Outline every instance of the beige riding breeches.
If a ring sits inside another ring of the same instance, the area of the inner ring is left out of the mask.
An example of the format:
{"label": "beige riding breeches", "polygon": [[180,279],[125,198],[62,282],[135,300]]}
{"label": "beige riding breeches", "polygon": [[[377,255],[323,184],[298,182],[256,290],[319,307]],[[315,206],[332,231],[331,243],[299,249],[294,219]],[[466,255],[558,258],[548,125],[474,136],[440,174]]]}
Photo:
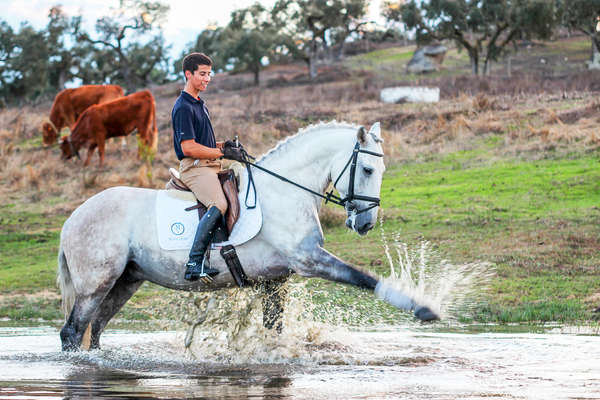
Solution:
{"label": "beige riding breeches", "polygon": [[190,158],[184,158],[180,163],[179,170],[181,179],[192,191],[198,200],[208,209],[215,205],[221,212],[224,216],[228,205],[219,180],[217,174],[222,169],[220,160],[197,160]]}

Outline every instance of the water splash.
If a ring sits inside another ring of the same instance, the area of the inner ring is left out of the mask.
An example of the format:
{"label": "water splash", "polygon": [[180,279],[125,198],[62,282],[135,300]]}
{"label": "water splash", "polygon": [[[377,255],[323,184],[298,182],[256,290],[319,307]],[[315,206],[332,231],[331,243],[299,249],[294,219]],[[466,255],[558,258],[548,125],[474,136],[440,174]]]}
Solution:
{"label": "water splash", "polygon": [[390,276],[383,279],[386,283],[412,298],[419,304],[427,306],[438,314],[445,322],[453,322],[461,318],[470,318],[480,304],[491,279],[496,274],[493,265],[488,262],[477,262],[462,264],[455,264],[441,257],[440,253],[434,249],[429,241],[423,240],[417,245],[412,247],[401,241],[401,232],[395,232],[389,238],[384,229],[383,218],[381,218],[380,225],[381,235],[385,253],[390,269]]}
{"label": "water splash", "polygon": [[283,320],[284,333],[280,334],[263,326],[262,321],[262,302],[265,296],[261,284],[255,287],[242,289],[232,289],[205,294],[196,294],[195,303],[200,317],[194,322],[189,324],[190,328],[186,340],[189,355],[198,360],[231,363],[319,363],[330,358],[332,349],[340,350],[339,357],[343,357],[345,345],[343,339],[347,332],[343,327],[337,327],[315,320],[310,294],[306,288],[306,282],[296,282],[292,284],[286,283],[279,289],[286,298]]}
{"label": "water splash", "polygon": [[[283,316],[283,335],[265,328],[262,323],[262,303],[265,297],[264,288],[260,285],[251,288],[222,290],[217,292],[189,294],[187,323],[189,328],[185,342],[189,356],[199,361],[225,363],[277,363],[318,364],[329,363],[351,364],[359,361],[354,356],[362,345],[355,341],[353,331],[364,329],[392,329],[415,327],[418,323],[410,313],[402,312],[383,302],[377,301],[371,292],[343,285],[293,278],[279,289],[286,299]],[[446,322],[451,322],[470,315],[477,307],[494,271],[489,263],[481,262],[456,264],[442,258],[429,241],[423,241],[413,248],[402,241],[399,231],[388,237],[380,223],[385,256],[389,262],[390,275],[382,280],[416,300],[418,304],[428,306]]]}

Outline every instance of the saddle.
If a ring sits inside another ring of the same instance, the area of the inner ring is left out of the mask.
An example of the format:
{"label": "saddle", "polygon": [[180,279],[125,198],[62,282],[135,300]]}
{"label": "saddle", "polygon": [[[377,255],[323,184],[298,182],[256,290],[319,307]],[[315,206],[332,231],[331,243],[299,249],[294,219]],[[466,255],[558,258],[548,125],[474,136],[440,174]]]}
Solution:
{"label": "saddle", "polygon": [[[219,180],[228,203],[228,208],[226,212],[225,217],[228,233],[231,234],[232,230],[240,215],[240,206],[238,196],[238,182],[233,170],[225,170],[219,172],[218,175]],[[179,172],[173,168],[169,168],[170,179],[165,186],[165,189],[185,191],[191,192],[191,191],[180,178]],[[187,211],[197,208],[200,220],[207,210],[206,206],[199,202],[197,206],[187,208],[186,211]]]}

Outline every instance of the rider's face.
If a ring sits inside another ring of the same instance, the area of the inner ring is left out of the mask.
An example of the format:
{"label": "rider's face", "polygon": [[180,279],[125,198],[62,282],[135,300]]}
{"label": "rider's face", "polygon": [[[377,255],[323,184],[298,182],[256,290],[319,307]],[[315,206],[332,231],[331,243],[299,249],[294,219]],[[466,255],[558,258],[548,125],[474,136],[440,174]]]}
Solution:
{"label": "rider's face", "polygon": [[207,86],[211,79],[211,66],[205,65],[199,65],[192,75],[191,71],[186,71],[186,76],[190,85],[195,89],[201,92],[206,90]]}

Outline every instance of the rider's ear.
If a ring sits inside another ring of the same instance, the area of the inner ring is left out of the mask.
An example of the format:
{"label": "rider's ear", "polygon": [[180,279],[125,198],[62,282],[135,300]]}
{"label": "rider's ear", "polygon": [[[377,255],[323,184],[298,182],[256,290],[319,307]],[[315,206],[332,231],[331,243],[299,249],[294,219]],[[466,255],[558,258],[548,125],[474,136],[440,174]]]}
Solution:
{"label": "rider's ear", "polygon": [[360,126],[359,130],[358,128],[357,138],[359,142],[361,145],[365,145],[367,142],[367,133],[366,129],[362,126]]}

